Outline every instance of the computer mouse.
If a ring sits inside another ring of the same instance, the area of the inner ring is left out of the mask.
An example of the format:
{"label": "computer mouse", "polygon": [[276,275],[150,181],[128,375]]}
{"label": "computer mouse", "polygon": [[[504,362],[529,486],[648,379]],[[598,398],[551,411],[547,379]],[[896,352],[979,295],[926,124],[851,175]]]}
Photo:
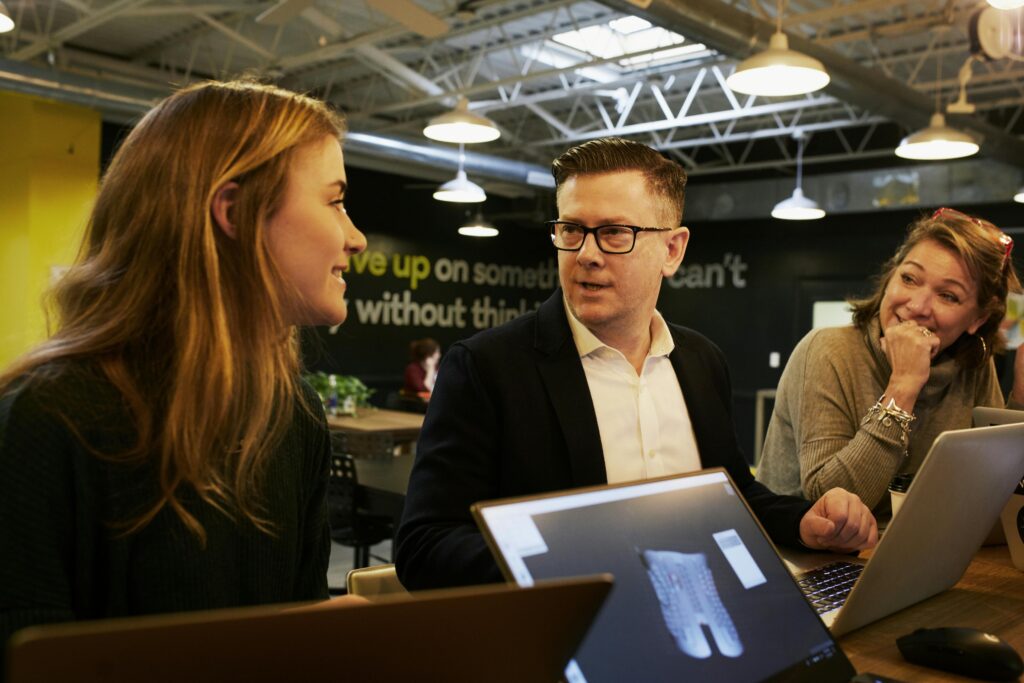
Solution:
{"label": "computer mouse", "polygon": [[1024,662],[1014,648],[998,637],[973,628],[948,627],[944,628],[920,629],[897,639],[896,643],[902,655],[910,662],[983,680],[1002,681],[1015,680],[1024,673]]}

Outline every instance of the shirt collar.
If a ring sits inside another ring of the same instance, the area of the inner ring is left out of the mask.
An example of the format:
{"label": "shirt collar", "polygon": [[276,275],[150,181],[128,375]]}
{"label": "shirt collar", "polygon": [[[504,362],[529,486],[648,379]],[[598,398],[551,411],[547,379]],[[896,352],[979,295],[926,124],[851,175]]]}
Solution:
{"label": "shirt collar", "polygon": [[[576,348],[581,358],[585,357],[600,349],[611,348],[595,336],[582,322],[577,319],[570,309],[563,295],[563,304]],[[675,345],[666,322],[661,314],[655,309],[650,325],[651,339],[651,346],[648,353],[648,357],[668,356],[674,349]]]}

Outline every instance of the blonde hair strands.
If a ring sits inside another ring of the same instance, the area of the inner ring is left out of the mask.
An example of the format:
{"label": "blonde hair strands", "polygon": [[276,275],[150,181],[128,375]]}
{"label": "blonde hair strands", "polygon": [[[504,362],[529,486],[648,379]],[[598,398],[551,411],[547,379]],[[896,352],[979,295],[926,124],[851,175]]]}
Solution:
{"label": "blonde hair strands", "polygon": [[[0,390],[8,389],[19,375],[41,375],[44,364],[72,373],[71,364],[53,361],[92,359],[126,401],[138,439],[128,452],[95,454],[112,460],[158,459],[160,499],[125,525],[127,534],[140,530],[167,505],[203,541],[206,532],[181,502],[183,486],[233,518],[240,515],[268,533],[271,525],[261,517],[260,492],[266,461],[285,432],[298,399],[298,338],[282,317],[282,301],[291,294],[276,270],[265,240],[265,223],[274,213],[287,187],[289,168],[296,148],[331,136],[340,140],[344,132],[343,119],[317,100],[271,86],[238,82],[198,84],[179,91],[152,109],[123,142],[103,180],[77,262],[51,293],[57,328],[51,338],[15,362],[0,378]],[[213,222],[210,207],[216,191],[230,181],[239,183],[230,216],[236,234],[231,238]],[[63,419],[77,432],[71,414]]]}

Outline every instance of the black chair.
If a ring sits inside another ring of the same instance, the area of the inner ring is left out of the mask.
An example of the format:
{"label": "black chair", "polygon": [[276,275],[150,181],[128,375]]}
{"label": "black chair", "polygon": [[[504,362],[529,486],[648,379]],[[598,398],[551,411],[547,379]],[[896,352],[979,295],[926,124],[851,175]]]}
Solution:
{"label": "black chair", "polygon": [[[394,533],[391,517],[370,515],[360,509],[359,500],[359,488],[354,460],[351,455],[334,452],[331,457],[331,466],[328,487],[328,507],[332,541],[341,545],[354,548],[354,569],[369,566],[371,557],[370,548],[381,542],[392,538]],[[374,559],[386,564],[387,559],[373,556]]]}
{"label": "black chair", "polygon": [[425,414],[428,402],[417,396],[408,396],[396,391],[389,393],[385,402],[385,406],[387,409],[420,414]]}

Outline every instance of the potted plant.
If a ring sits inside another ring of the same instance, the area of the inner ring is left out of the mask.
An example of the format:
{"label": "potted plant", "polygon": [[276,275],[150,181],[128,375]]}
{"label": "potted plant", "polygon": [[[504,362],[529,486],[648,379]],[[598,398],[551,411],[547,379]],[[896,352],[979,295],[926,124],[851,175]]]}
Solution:
{"label": "potted plant", "polygon": [[327,374],[321,371],[314,373],[306,373],[304,377],[318,393],[325,406],[325,410],[331,415],[356,415],[356,408],[369,406],[369,398],[375,390],[368,388],[358,377],[346,375]]}

